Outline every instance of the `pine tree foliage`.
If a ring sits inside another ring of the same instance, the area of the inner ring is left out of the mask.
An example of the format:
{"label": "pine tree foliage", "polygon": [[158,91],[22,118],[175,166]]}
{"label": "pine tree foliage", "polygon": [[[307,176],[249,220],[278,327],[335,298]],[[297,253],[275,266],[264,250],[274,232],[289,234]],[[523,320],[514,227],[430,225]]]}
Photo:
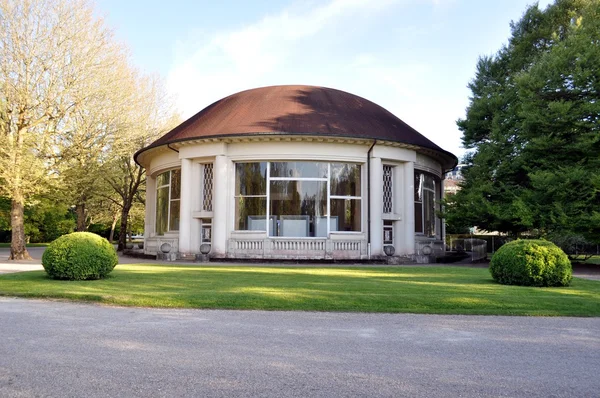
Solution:
{"label": "pine tree foliage", "polygon": [[506,232],[514,235],[535,231],[544,236],[577,235],[596,241],[600,241],[600,137],[598,120],[600,116],[600,2],[596,0],[559,0],[542,11],[536,5],[529,7],[518,22],[511,24],[511,39],[495,56],[481,58],[478,62],[476,76],[469,85],[472,95],[465,119],[456,122],[463,133],[463,146],[472,150],[467,157],[462,188],[448,203],[447,217],[450,223],[476,226],[488,230]]}

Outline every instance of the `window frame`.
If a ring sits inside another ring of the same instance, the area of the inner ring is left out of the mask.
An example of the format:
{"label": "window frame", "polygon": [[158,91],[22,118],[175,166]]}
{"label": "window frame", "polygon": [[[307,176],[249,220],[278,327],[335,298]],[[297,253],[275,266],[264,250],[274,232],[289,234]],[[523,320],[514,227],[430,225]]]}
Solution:
{"label": "window frame", "polygon": [[[266,199],[265,218],[265,225],[269,228],[269,221],[271,217],[271,183],[273,181],[308,181],[325,182],[327,187],[326,208],[326,220],[327,234],[325,237],[309,236],[311,237],[291,237],[295,239],[319,239],[328,238],[332,232],[346,234],[360,234],[364,233],[365,224],[363,218],[363,204],[362,200],[363,192],[363,176],[364,170],[363,163],[359,162],[327,161],[298,159],[292,160],[253,160],[252,161],[242,160],[234,162],[234,201],[242,197],[257,197]],[[266,163],[266,171],[265,182],[266,190],[265,195],[239,195],[235,193],[237,189],[235,185],[237,182],[237,165],[244,163],[262,163]],[[331,199],[352,200],[357,200],[360,211],[360,231],[331,231]],[[359,167],[360,183],[360,196],[354,195],[331,195],[331,166],[336,163],[343,164],[354,165]],[[283,162],[308,162],[323,163],[327,165],[327,175],[324,177],[300,177],[296,176],[282,177],[271,177],[271,163],[282,163]],[[239,215],[236,211],[234,202],[233,220],[234,224],[233,232],[239,233],[254,232],[266,232],[269,238],[291,238],[289,237],[271,235],[269,231],[258,230],[238,229],[239,220],[238,219]]]}
{"label": "window frame", "polygon": [[[413,178],[416,184],[417,176],[419,174],[420,178],[419,188],[415,187],[414,191],[415,195],[414,201],[415,215],[414,213],[415,231],[415,235],[432,239],[442,239],[442,225],[440,217],[438,215],[438,209],[441,204],[441,178],[433,173],[415,168]],[[426,234],[426,218],[425,220],[426,209],[425,190],[433,197],[433,205],[430,209],[433,213],[433,220],[431,223],[433,234]],[[427,176],[431,177],[433,182],[433,188],[426,187],[424,180]],[[417,205],[420,205],[420,225],[417,222]],[[416,229],[420,226],[420,232]]]}
{"label": "window frame", "polygon": [[[157,236],[163,236],[166,234],[174,232],[179,232],[179,225],[176,229],[172,229],[171,218],[172,202],[176,202],[181,203],[181,168],[168,169],[157,174],[155,178],[157,182],[155,189],[155,217],[154,234]],[[161,233],[158,232],[158,210],[159,190],[166,188],[168,193],[167,202],[168,203],[166,215],[167,225],[166,230]],[[172,189],[173,177],[173,172],[178,170],[180,175],[179,180],[179,198],[172,198],[173,188]],[[168,174],[168,180],[167,184],[157,185],[161,175]]]}

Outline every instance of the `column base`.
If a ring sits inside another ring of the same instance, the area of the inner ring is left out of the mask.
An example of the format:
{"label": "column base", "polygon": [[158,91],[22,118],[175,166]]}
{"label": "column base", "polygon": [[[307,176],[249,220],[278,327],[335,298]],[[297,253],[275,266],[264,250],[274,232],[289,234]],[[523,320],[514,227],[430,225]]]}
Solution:
{"label": "column base", "polygon": [[176,261],[177,259],[177,253],[164,253],[160,252],[156,254],[156,259],[162,261]]}
{"label": "column base", "polygon": [[194,261],[197,262],[202,263],[206,263],[210,262],[210,256],[207,254],[196,254],[195,257]]}

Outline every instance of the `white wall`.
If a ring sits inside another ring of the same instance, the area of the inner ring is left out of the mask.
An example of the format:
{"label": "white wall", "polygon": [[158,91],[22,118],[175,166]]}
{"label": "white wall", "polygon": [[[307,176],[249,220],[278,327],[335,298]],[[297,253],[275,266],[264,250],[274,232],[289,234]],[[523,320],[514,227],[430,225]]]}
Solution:
{"label": "white wall", "polygon": [[[212,255],[222,257],[226,255],[227,241],[233,237],[240,238],[249,237],[248,231],[234,231],[234,171],[233,162],[240,161],[304,160],[351,162],[361,163],[363,169],[362,192],[362,233],[357,236],[366,241],[368,231],[367,186],[367,152],[373,141],[358,143],[328,142],[324,140],[310,139],[307,143],[284,138],[278,141],[259,141],[253,138],[243,142],[184,143],[178,146],[179,153],[169,149],[156,152],[149,161],[146,215],[146,234],[154,230],[155,206],[155,176],[162,171],[185,164],[182,170],[182,181],[192,186],[182,189],[182,220],[192,212],[192,221],[182,223],[180,248],[188,254],[198,253],[201,236],[200,218],[207,214],[200,215],[202,200],[200,196],[202,180],[200,163],[214,162],[213,211],[213,246]],[[394,211],[396,215],[394,235],[397,255],[413,255],[415,246],[414,223],[413,173],[415,168],[426,170],[441,176],[441,165],[433,159],[408,149],[377,144],[372,150],[371,179],[371,238],[373,255],[382,255],[382,164],[394,165]]]}

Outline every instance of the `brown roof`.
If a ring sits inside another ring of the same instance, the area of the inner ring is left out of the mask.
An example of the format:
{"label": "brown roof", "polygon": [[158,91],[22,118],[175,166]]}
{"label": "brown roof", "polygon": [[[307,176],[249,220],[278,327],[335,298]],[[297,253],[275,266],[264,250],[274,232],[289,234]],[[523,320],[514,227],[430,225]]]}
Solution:
{"label": "brown roof", "polygon": [[287,85],[258,88],[240,92],[224,98],[205,108],[148,146],[135,154],[136,159],[143,152],[154,147],[199,138],[250,135],[315,135],[384,140],[404,143],[432,150],[442,155],[444,168],[455,167],[456,157],[438,146],[382,107],[370,101],[355,95],[331,88],[295,85]]}

